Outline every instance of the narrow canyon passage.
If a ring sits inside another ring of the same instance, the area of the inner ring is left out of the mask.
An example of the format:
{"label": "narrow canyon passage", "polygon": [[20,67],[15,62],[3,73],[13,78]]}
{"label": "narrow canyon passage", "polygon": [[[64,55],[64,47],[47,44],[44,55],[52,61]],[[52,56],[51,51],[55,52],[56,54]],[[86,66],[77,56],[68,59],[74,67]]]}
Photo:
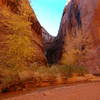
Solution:
{"label": "narrow canyon passage", "polygon": [[[94,79],[97,78],[93,75],[100,75],[100,13],[99,15],[100,9],[100,0],[71,0],[65,7],[62,16],[59,29],[57,36],[51,36],[40,22],[37,15],[36,16],[35,11],[28,0],[0,0],[0,93],[20,90],[22,91],[26,89],[27,90],[30,86],[37,87],[50,85],[67,83],[70,78],[72,78],[71,83],[74,79],[74,82],[80,82],[79,79],[86,82],[90,79]],[[43,91],[39,91],[7,99],[8,100],[28,100],[28,98],[31,100],[41,100],[41,98],[44,100],[75,100],[73,99],[80,100],[100,100],[100,82],[95,82],[93,83],[89,83],[66,87],[66,86]],[[52,25],[49,27],[53,27],[53,20],[51,18]],[[43,23],[47,16],[43,17]],[[47,25],[49,20],[47,18]],[[56,14],[55,17],[59,17]],[[41,14],[43,12],[40,10]],[[58,7],[56,10],[58,11]],[[35,2],[32,3],[35,4]],[[35,0],[30,0],[33,1]],[[55,9],[55,4],[54,7]],[[61,5],[56,5],[59,6]]]}

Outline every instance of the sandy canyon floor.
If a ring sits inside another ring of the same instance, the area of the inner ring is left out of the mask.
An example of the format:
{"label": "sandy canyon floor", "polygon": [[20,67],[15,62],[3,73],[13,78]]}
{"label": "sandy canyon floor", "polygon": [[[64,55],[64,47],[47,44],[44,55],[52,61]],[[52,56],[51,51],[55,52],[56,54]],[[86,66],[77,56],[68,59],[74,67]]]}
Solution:
{"label": "sandy canyon floor", "polygon": [[69,86],[58,87],[50,89],[44,89],[34,92],[25,94],[10,98],[4,99],[2,100],[100,100],[100,82],[94,82],[90,83],[84,83],[75,85]]}

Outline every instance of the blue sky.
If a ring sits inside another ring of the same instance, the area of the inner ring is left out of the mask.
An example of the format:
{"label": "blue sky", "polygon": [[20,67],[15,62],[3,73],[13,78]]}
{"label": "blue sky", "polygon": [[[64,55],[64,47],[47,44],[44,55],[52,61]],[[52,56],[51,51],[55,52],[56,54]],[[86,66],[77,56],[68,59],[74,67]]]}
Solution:
{"label": "blue sky", "polygon": [[51,35],[56,36],[57,35],[60,23],[63,11],[64,8],[67,1],[65,0],[30,0],[31,2],[31,4],[39,21],[41,24]]}

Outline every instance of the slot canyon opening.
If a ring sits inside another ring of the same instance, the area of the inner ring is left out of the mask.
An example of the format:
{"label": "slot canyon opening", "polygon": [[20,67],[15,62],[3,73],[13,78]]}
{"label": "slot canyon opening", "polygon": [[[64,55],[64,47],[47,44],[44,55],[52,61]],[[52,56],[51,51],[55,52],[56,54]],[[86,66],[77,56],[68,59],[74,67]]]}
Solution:
{"label": "slot canyon opening", "polygon": [[53,42],[47,47],[45,53],[46,51],[46,55],[48,62],[48,64],[54,64],[58,63],[59,59],[60,60],[62,53],[63,41],[62,43],[61,39],[59,39],[55,38]]}
{"label": "slot canyon opening", "polygon": [[35,12],[36,15],[42,27],[42,34],[44,45],[45,51],[45,55],[47,59],[49,65],[50,64],[56,64],[59,60],[61,58],[62,50],[63,41],[60,39],[58,39],[58,32],[60,25],[60,23],[62,16],[65,5],[66,4],[70,1],[69,0],[65,1],[67,0],[58,1],[44,0],[43,1],[37,0],[35,1],[31,0],[30,3]]}

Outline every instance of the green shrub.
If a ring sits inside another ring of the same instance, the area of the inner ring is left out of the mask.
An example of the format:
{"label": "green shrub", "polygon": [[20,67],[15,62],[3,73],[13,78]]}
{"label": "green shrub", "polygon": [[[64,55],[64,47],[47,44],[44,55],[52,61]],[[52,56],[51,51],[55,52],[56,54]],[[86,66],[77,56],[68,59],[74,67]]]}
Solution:
{"label": "green shrub", "polygon": [[49,79],[53,80],[51,79],[55,80],[58,76],[59,77],[65,78],[63,77],[67,78],[72,76],[73,74],[82,75],[86,74],[87,72],[86,68],[82,66],[76,66],[68,65],[70,66],[64,65],[54,65],[50,67],[46,67],[44,66],[36,68],[37,67],[34,68],[33,66],[33,69],[35,73],[35,77],[40,77],[42,81],[43,80],[51,80]]}

